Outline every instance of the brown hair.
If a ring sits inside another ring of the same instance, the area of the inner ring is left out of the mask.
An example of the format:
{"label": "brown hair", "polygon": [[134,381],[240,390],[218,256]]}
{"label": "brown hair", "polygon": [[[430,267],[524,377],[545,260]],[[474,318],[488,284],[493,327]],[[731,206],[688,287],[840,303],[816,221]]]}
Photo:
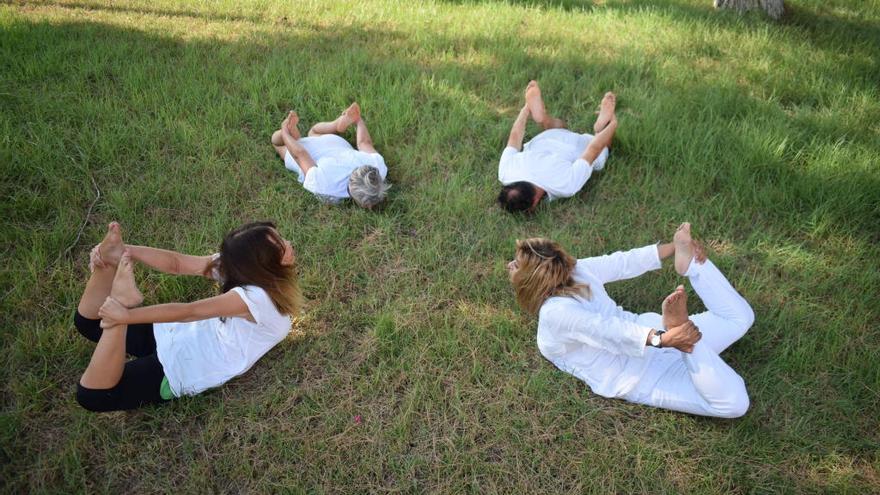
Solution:
{"label": "brown hair", "polygon": [[293,316],[297,316],[303,306],[303,297],[298,284],[295,265],[282,265],[285,248],[284,242],[272,222],[254,222],[240,226],[227,234],[221,244],[219,256],[208,267],[205,273],[219,272],[223,294],[235,287],[247,285],[255,285],[265,290],[280,313]]}
{"label": "brown hair", "polygon": [[528,313],[537,314],[546,299],[553,296],[578,296],[590,298],[589,286],[575,282],[571,276],[577,261],[564,251],[560,245],[550,240],[542,238],[532,238],[524,240],[517,240],[515,257],[518,267],[511,278],[518,304]]}

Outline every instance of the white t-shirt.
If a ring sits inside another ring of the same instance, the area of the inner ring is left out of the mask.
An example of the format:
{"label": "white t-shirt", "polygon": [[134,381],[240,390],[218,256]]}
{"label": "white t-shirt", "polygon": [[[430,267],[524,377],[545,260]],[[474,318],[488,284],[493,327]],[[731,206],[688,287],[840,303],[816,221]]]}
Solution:
{"label": "white t-shirt", "polygon": [[232,289],[243,299],[256,323],[240,317],[216,318],[183,323],[157,323],[153,325],[158,357],[162,365],[172,391],[177,396],[197,394],[207,389],[219,386],[231,379],[244,373],[254,365],[256,361],[288,335],[291,327],[291,317],[279,313],[267,292],[260,287],[249,285]]}
{"label": "white t-shirt", "polygon": [[523,152],[509,146],[504,149],[499,164],[498,180],[504,185],[522,181],[530,182],[545,190],[549,201],[575,195],[585,184],[594,170],[601,170],[609,153],[606,147],[592,165],[579,158],[593,137],[588,134],[578,134],[565,129],[550,129],[541,133],[523,146]]}
{"label": "white t-shirt", "polygon": [[537,342],[540,352],[558,368],[586,382],[594,393],[607,397],[620,397],[632,390],[641,379],[650,360],[658,354],[672,350],[646,347],[647,337],[652,328],[659,328],[660,316],[655,313],[634,314],[617,305],[605,291],[604,284],[619,280],[634,278],[648,271],[660,268],[661,264],[656,244],[608,255],[578,260],[572,278],[579,283],[587,284],[591,291],[591,299],[558,296],[547,298],[539,312]]}
{"label": "white t-shirt", "polygon": [[315,162],[317,166],[311,168],[304,174],[295,159],[287,152],[284,159],[286,168],[298,173],[298,178],[305,189],[311,192],[326,202],[335,203],[349,197],[348,186],[349,177],[354,170],[362,166],[367,165],[377,168],[383,181],[387,174],[387,167],[382,156],[377,153],[367,153],[356,150],[343,138],[334,134],[328,134],[315,137],[302,138],[298,141],[306,150]]}

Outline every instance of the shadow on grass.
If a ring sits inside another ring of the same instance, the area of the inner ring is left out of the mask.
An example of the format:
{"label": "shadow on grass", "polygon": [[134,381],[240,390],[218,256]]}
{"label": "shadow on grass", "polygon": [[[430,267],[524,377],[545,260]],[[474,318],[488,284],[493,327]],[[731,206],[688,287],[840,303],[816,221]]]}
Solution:
{"label": "shadow on grass", "polygon": [[[257,203],[264,200],[261,180],[288,180],[267,139],[286,109],[295,104],[305,123],[333,116],[354,98],[367,110],[377,146],[387,157],[392,179],[417,206],[395,210],[413,228],[427,225],[441,233],[457,232],[453,239],[431,238],[438,256],[420,273],[441,277],[468,257],[484,232],[520,229],[529,222],[492,210],[486,215],[473,215],[475,205],[488,208],[495,194],[475,199],[468,183],[476,183],[479,191],[496,188],[496,164],[525,82],[536,73],[563,89],[546,97],[555,112],[588,129],[590,112],[581,107],[565,110],[566,102],[586,99],[582,93],[598,95],[610,84],[646,90],[657,106],[668,112],[666,121],[627,116],[634,133],[686,121],[699,108],[718,106],[718,114],[705,124],[748,122],[762,107],[735,87],[699,82],[676,84],[660,80],[656,63],[569,56],[538,58],[521,49],[517,36],[430,37],[430,45],[453,55],[450,59],[423,57],[425,48],[402,33],[363,26],[276,35],[230,43],[211,40],[181,41],[95,23],[16,23],[0,35],[0,52],[9,63],[4,80],[14,88],[0,115],[22,121],[11,141],[16,150],[3,191],[6,217],[19,228],[5,231],[30,240],[12,257],[22,260],[25,250],[46,240],[37,227],[55,213],[88,203],[90,196],[63,183],[88,183],[85,171],[101,178],[104,190],[119,187],[146,218],[155,204],[174,200],[149,187],[164,180],[194,184],[186,193],[195,212],[191,218],[160,218],[157,222],[196,230],[226,202]],[[755,217],[788,234],[820,212],[867,243],[875,242],[877,176],[861,171],[829,177],[805,172],[787,155],[776,155],[733,127],[724,136],[705,138],[708,145],[734,148],[720,151],[727,163],[719,169],[691,163],[682,167],[700,183],[685,210],[697,216],[703,203],[721,197],[739,203],[740,210],[729,216],[745,230],[755,228]],[[679,131],[652,134],[639,146],[635,135],[623,136],[612,160],[629,164],[629,170],[612,166],[605,172],[636,180],[647,173],[674,170],[681,160],[663,139],[687,142],[693,131],[684,124]],[[197,181],[194,170],[165,167],[177,155],[190,153],[211,131],[216,133],[205,155],[229,160],[206,170],[233,180],[227,185]],[[819,453],[864,454],[863,425],[846,424],[820,441]],[[597,205],[596,194],[606,178],[597,176],[577,199],[557,203],[538,215],[550,216],[566,210],[582,213]],[[65,420],[65,407],[52,415],[52,407],[64,402],[56,387],[50,397],[16,397],[21,403],[41,402],[31,408],[48,416],[34,421]],[[315,206],[304,206],[301,229],[319,231],[339,220]],[[800,434],[813,413],[795,410],[774,434],[787,441]],[[60,146],[42,146],[54,133],[37,134],[36,147],[28,132],[48,115],[64,122],[43,128],[56,131]],[[852,410],[871,408],[858,383],[838,391]],[[13,445],[5,472],[24,468],[35,454],[23,445]],[[327,248],[356,247],[345,242],[361,241],[359,231],[344,239],[318,238]],[[123,127],[130,120],[145,120],[157,129],[140,136]],[[198,18],[197,12],[138,9],[136,13]],[[661,206],[670,201],[668,190],[651,190],[646,197]],[[70,370],[49,367],[56,383],[71,383]],[[813,129],[792,138],[793,149],[807,148]],[[472,50],[486,56],[464,65],[454,55]],[[625,202],[644,199],[640,190],[626,192],[610,201]],[[348,288],[355,294],[372,286],[363,274]],[[104,151],[91,135],[110,133],[113,146]],[[732,428],[727,432],[742,444],[750,443],[749,431]],[[391,273],[378,283],[394,286],[404,275]],[[383,301],[369,300],[356,310],[382,307]],[[768,403],[777,399],[755,392],[754,401]],[[140,162],[156,146],[167,152]],[[54,482],[77,484],[54,471]],[[111,110],[126,116],[121,120],[104,114]],[[142,169],[130,170],[128,163],[146,164]],[[834,78],[831,67],[816,69]],[[392,357],[409,351],[401,344]],[[800,455],[800,444],[786,454]],[[746,376],[762,372],[744,367]],[[388,333],[399,333],[397,327],[388,324]],[[30,196],[45,201],[35,207]],[[221,168],[231,163],[241,170]],[[16,315],[27,320],[26,310]]]}

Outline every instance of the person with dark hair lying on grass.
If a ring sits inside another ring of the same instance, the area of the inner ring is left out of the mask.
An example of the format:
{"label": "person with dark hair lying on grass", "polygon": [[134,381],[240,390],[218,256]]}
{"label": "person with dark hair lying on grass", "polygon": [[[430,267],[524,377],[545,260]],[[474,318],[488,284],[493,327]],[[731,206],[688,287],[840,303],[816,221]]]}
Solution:
{"label": "person with dark hair lying on grass", "polygon": [[[499,165],[498,178],[503,185],[497,201],[508,212],[533,212],[541,200],[545,198],[550,201],[575,195],[586,183],[594,171],[599,171],[604,167],[617,125],[615,110],[616,96],[610,92],[606,93],[601,102],[599,114],[593,128],[596,136],[576,133],[567,129],[564,121],[550,116],[545,107],[537,81],[530,81],[525,92],[525,103],[512,127],[507,145],[502,154]],[[526,125],[529,116],[545,130],[523,146]]]}
{"label": "person with dark hair lying on grass", "polygon": [[[297,127],[299,118],[296,112],[291,111],[281,124],[281,128],[273,133],[271,141],[277,152],[284,161],[286,168],[298,174],[298,179],[304,188],[325,202],[335,204],[349,197],[361,207],[370,209],[383,202],[390,185],[385,182],[387,167],[383,158],[375,149],[358,104],[353,102],[338,118],[331,122],[316,123],[309,131],[308,137],[302,139]],[[353,124],[356,128],[357,151],[340,135]]]}
{"label": "person with dark hair lying on grass", "polygon": [[[603,256],[576,260],[554,242],[539,238],[517,241],[515,259],[507,265],[518,304],[527,312],[538,315],[537,343],[541,353],[557,367],[587,383],[594,393],[606,397],[699,415],[728,418],[740,417],[747,412],[749,401],[744,380],[718,355],[745,334],[754,321],[754,313],[749,305],[711,261],[707,260],[701,245],[690,237],[690,224],[685,223],[674,233],[673,243],[653,245]],[[662,315],[654,313],[635,314],[623,309],[606,294],[604,284],[632,278],[661,267],[661,260],[673,256],[676,271],[688,279],[708,311],[688,317],[685,287],[680,285],[661,303]]]}
{"label": "person with dark hair lying on grass", "polygon": [[[294,252],[289,242],[281,237],[273,224],[266,222],[246,224],[230,232],[223,240],[219,253],[212,256],[191,256],[149,247],[124,245],[118,223],[113,222],[101,243],[92,250],[90,258],[91,273],[74,318],[76,329],[86,338],[97,343],[89,364],[78,383],[77,400],[85,409],[97,412],[124,410],[167,401],[183,395],[194,395],[210,388],[217,387],[249,370],[257,360],[287,336],[291,329],[291,317],[298,314],[302,306],[302,297],[297,281]],[[134,280],[133,264],[136,260],[165,273],[209,277],[220,283],[221,295],[188,303],[175,303],[140,307],[143,298]],[[136,359],[126,361],[126,353]]]}

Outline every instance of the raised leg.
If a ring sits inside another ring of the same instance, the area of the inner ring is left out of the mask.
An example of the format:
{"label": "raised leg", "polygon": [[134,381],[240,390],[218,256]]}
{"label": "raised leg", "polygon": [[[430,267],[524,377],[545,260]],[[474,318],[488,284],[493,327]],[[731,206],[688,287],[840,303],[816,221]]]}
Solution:
{"label": "raised leg", "polygon": [[295,124],[298,120],[296,113],[291,111],[288,118],[285,121],[287,124],[281,128],[283,142],[285,143],[284,151],[290,154],[295,160],[303,175],[304,176],[310,168],[316,166],[316,163],[308,152],[298,141],[294,136]]}
{"label": "raised leg", "polygon": [[297,113],[293,111],[290,111],[281,124],[280,128],[272,134],[271,142],[277,153],[283,160],[287,151],[283,138],[283,133],[286,128],[296,140],[300,139],[301,135],[298,129],[299,118]]}
{"label": "raised leg", "polygon": [[598,170],[604,167],[604,158],[602,164],[594,163],[603,153],[603,151],[611,145],[618,123],[615,115],[612,115],[611,119],[604,128],[593,137],[582,154],[580,158],[592,165]]}
{"label": "raised leg", "polygon": [[[84,387],[91,389],[109,389],[114,387],[119,381],[122,375],[126,358],[126,341],[127,325],[119,325],[108,328],[104,328],[88,366],[80,379],[80,384]],[[114,298],[126,307],[134,307],[140,304],[143,299],[134,281],[133,268],[130,256],[127,252],[121,258],[115,274],[109,296]]]}
{"label": "raised leg", "polygon": [[594,124],[594,134],[597,134],[607,126],[614,116],[616,107],[616,95],[612,92],[608,92],[604,95],[600,105],[600,110],[597,119]]}
{"label": "raised leg", "polygon": [[326,134],[339,134],[344,132],[353,124],[360,120],[360,109],[358,104],[354,102],[336,119],[331,122],[321,122],[314,125],[309,131],[308,136],[314,137]]}
{"label": "raised leg", "polygon": [[526,106],[529,108],[529,112],[534,121],[540,125],[545,129],[560,128],[566,128],[566,123],[561,119],[550,116],[546,109],[540,88],[537,81],[531,80],[527,86],[525,93]]}
{"label": "raised leg", "polygon": [[690,317],[703,333],[703,340],[715,353],[720,353],[744,335],[754,322],[754,312],[748,303],[732,286],[726,278],[711,261],[705,258],[700,247],[691,238],[689,223],[683,223],[674,236],[674,242],[676,247],[675,264],[677,270],[687,276],[695,291],[709,311]]}
{"label": "raised leg", "polygon": [[83,316],[90,319],[97,319],[99,308],[110,293],[116,270],[116,266],[124,248],[119,223],[113,222],[108,225],[107,233],[102,241],[90,254],[90,263],[91,273],[78,306],[78,312]]}

